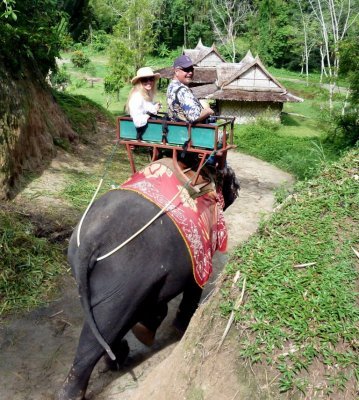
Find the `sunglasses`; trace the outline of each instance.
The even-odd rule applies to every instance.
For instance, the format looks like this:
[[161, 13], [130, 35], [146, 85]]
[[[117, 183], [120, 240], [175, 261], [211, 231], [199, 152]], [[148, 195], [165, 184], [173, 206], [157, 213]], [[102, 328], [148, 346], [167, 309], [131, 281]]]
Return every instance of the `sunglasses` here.
[[194, 71], [194, 69], [192, 65], [191, 67], [184, 68], [180, 67], [182, 68], [178, 68], [186, 73], [189, 73]]
[[145, 78], [141, 78], [140, 81], [143, 83], [150, 82], [154, 82], [155, 78], [153, 77], [143, 77]]

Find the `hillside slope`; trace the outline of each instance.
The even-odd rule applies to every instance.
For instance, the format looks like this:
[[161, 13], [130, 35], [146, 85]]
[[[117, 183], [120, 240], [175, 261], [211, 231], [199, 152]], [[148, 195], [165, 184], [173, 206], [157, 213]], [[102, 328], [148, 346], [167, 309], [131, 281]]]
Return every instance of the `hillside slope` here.
[[[133, 396], [125, 397], [112, 395], [113, 399], [139, 400], [146, 399], [160, 400], [201, 399], [205, 400], [262, 399], [340, 399], [353, 400], [358, 398], [357, 374], [358, 368], [358, 322], [359, 310], [355, 295], [358, 290], [358, 273], [359, 235], [358, 227], [359, 205], [359, 173], [358, 169], [359, 153], [356, 148], [331, 167], [325, 168], [318, 178], [297, 186], [296, 191], [273, 216], [269, 222], [262, 225], [260, 231], [235, 251], [214, 297], [198, 310], [181, 342], [165, 360], [147, 376]], [[223, 344], [219, 347], [228, 318], [223, 318], [222, 312], [227, 315], [237, 302], [236, 319]], [[234, 286], [232, 280], [238, 270], [241, 277]], [[243, 304], [239, 302], [243, 289], [245, 294]]]

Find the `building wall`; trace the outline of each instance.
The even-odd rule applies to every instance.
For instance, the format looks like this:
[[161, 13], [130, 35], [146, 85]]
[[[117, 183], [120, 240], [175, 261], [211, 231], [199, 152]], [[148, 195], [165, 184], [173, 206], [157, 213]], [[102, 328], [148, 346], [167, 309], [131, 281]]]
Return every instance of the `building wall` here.
[[251, 90], [255, 89], [268, 91], [268, 89], [273, 90], [277, 89], [279, 91], [284, 91], [271, 79], [257, 66], [253, 66], [239, 77], [239, 78], [234, 80], [227, 85], [226, 84], [226, 88], [231, 89], [244, 89]]
[[219, 110], [219, 114], [228, 117], [235, 117], [235, 123], [239, 124], [253, 122], [259, 117], [263, 117], [271, 120], [280, 122], [280, 115], [283, 108], [283, 103], [255, 102], [224, 101], [220, 100], [218, 103]]

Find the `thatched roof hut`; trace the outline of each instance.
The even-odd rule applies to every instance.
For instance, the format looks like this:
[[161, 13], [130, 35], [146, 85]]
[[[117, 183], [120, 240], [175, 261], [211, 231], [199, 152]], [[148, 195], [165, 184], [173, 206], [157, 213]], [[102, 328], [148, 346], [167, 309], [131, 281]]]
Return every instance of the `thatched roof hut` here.
[[216, 68], [217, 80], [213, 83], [197, 87], [192, 89], [196, 97], [203, 99], [216, 100], [217, 108], [221, 115], [236, 117], [236, 122], [246, 122], [254, 119], [260, 114], [266, 113], [271, 118], [278, 119], [281, 111], [285, 102], [299, 102], [304, 100], [289, 93], [284, 86], [269, 73], [264, 66], [258, 56], [254, 58], [249, 50], [245, 57], [238, 63], [224, 63], [218, 64]]

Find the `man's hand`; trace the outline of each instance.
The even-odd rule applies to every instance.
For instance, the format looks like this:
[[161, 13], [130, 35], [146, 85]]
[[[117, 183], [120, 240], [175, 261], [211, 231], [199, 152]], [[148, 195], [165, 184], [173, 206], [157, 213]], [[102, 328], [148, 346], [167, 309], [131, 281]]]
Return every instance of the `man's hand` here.
[[195, 122], [199, 122], [214, 114], [214, 111], [210, 108], [204, 108], [201, 112], [201, 113], [199, 117]]

